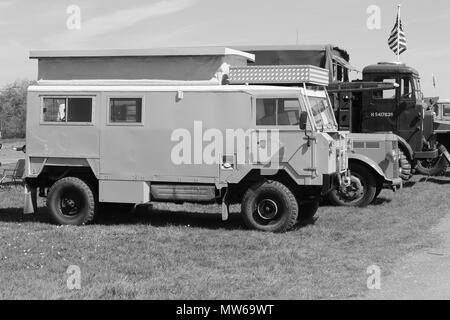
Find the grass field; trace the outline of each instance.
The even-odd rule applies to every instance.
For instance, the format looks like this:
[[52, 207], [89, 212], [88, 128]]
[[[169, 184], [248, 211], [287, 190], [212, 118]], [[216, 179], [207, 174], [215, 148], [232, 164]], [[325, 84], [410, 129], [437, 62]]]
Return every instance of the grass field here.
[[[299, 226], [293, 231], [283, 234], [272, 234], [246, 230], [238, 214], [239, 208], [234, 206], [230, 221], [221, 223], [219, 207], [205, 206], [159, 204], [152, 209], [142, 208], [128, 215], [118, 213], [100, 217], [95, 225], [79, 227], [56, 226], [49, 223], [42, 202], [38, 214], [22, 217], [21, 212], [23, 198], [21, 186], [8, 186], [0, 190], [0, 299], [12, 298], [67, 299], [71, 298], [132, 299], [294, 299], [358, 298], [366, 294], [366, 267], [375, 264], [381, 267], [383, 276], [388, 275], [394, 262], [409, 252], [428, 246], [440, 240], [431, 235], [429, 230], [448, 210], [450, 203], [448, 192], [450, 177], [429, 178], [417, 176], [399, 193], [383, 191], [376, 204], [364, 209], [352, 208], [321, 207], [314, 223]], [[69, 290], [65, 284], [69, 275], [65, 272], [70, 264], [81, 268], [81, 290]]]

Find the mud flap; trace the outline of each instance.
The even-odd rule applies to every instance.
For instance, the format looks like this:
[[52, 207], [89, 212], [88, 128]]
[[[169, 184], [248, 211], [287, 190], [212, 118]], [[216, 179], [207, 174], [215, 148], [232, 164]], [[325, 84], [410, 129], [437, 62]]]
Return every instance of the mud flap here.
[[222, 221], [224, 221], [228, 220], [229, 212], [229, 203], [227, 195], [228, 195], [228, 189], [227, 187], [222, 201]]
[[29, 186], [25, 184], [24, 193], [24, 207], [23, 214], [32, 214], [37, 212], [37, 189], [35, 188], [30, 188]]

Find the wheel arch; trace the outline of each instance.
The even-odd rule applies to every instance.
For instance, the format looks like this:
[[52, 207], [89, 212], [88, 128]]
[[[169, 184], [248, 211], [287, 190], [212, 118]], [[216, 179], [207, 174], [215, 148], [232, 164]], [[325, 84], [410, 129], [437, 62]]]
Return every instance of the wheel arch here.
[[409, 161], [413, 161], [414, 159], [414, 152], [408, 142], [403, 138], [397, 135], [398, 139], [399, 148], [405, 155], [408, 159]]
[[368, 169], [373, 175], [376, 179], [377, 183], [382, 184], [386, 181], [387, 181], [387, 179], [382, 170], [373, 160], [363, 155], [358, 154], [354, 154], [350, 156], [349, 157], [349, 168], [352, 163], [356, 163], [361, 165]]

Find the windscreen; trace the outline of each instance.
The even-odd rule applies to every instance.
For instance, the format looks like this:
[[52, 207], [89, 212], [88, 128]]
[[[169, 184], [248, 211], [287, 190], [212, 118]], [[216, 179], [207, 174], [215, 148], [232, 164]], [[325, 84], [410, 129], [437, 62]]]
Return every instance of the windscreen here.
[[308, 96], [308, 98], [311, 108], [314, 119], [315, 125], [318, 130], [326, 131], [331, 130], [336, 130], [335, 120], [332, 109], [330, 105], [327, 97], [312, 96]]

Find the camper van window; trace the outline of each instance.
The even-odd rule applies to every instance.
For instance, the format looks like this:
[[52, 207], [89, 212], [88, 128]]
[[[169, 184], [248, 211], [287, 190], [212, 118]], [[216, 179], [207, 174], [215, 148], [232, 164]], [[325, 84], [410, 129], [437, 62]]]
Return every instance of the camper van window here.
[[293, 126], [299, 124], [299, 117], [300, 105], [298, 99], [256, 99], [256, 125], [275, 126], [275, 125], [286, 126]]
[[42, 107], [42, 118], [43, 122], [58, 123], [62, 124], [73, 123], [92, 123], [92, 98], [78, 97], [65, 98], [59, 97], [44, 97]]
[[110, 123], [142, 123], [142, 98], [110, 98]]

